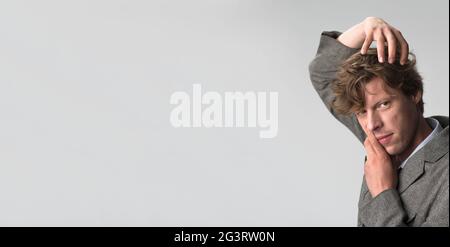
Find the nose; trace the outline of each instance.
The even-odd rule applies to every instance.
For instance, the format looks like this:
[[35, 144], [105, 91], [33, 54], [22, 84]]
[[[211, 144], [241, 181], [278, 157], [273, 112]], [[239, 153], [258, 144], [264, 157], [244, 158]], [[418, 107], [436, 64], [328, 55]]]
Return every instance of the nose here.
[[367, 116], [367, 129], [373, 132], [381, 128], [382, 127], [382, 123], [381, 119], [379, 115], [376, 111], [372, 111], [374, 112], [368, 112]]

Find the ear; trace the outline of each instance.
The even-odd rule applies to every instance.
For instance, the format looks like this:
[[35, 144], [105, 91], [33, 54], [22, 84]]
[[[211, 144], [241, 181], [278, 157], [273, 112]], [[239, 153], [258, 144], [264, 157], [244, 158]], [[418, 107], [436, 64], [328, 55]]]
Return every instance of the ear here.
[[412, 96], [412, 100], [413, 100], [415, 104], [417, 104], [421, 101], [422, 97], [422, 93], [423, 95], [422, 91], [419, 90], [416, 94]]
[[423, 115], [423, 103], [422, 98], [423, 92], [419, 90], [415, 95], [411, 96], [411, 100], [413, 101], [416, 106], [417, 111], [421, 114]]

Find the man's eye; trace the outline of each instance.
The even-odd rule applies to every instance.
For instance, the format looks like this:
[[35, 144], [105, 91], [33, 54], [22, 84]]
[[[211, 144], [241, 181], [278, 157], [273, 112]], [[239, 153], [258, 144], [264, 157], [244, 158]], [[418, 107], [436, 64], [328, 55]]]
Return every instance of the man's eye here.
[[379, 108], [383, 108], [381, 109], [386, 108], [390, 106], [390, 102], [388, 101], [384, 102], [383, 101], [380, 105], [379, 103]]

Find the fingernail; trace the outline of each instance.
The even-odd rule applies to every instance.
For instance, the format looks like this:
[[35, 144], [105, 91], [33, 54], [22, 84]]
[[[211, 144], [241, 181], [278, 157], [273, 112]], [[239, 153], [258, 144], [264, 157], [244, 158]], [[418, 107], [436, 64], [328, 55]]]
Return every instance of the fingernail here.
[[389, 61], [389, 63], [393, 64], [395, 61], [393, 58], [390, 58]]
[[379, 57], [379, 62], [381, 63], [385, 62], [383, 60], [383, 57]]

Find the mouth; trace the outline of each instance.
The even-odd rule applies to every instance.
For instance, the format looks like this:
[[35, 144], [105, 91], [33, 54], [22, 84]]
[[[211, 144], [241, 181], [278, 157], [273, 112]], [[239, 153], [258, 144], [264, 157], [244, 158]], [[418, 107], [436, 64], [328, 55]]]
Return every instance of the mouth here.
[[393, 133], [385, 135], [378, 137], [376, 137], [380, 144], [385, 145], [389, 143], [391, 141]]

